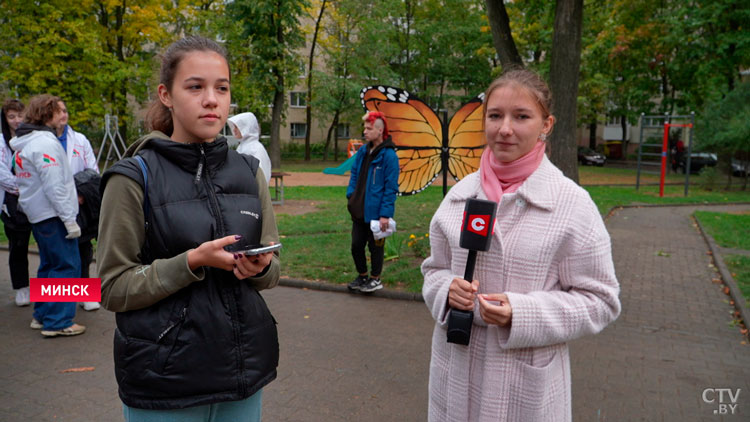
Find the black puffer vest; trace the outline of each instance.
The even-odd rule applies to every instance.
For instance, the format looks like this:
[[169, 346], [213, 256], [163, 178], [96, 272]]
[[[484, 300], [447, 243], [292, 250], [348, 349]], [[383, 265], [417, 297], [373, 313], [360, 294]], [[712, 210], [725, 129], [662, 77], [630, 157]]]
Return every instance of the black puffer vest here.
[[[246, 282], [238, 280], [232, 273], [214, 268], [205, 268], [205, 278], [147, 308], [117, 313], [114, 346], [115, 370], [121, 399], [128, 406], [147, 409], [173, 409], [248, 398], [275, 378], [279, 352], [275, 321], [260, 294]], [[141, 251], [141, 260], [145, 265], [156, 259], [173, 257], [205, 242], [231, 234], [240, 234], [253, 244], [260, 243], [262, 210], [255, 178], [258, 160], [229, 150], [223, 138], [208, 144], [183, 144], [161, 139], [151, 139], [136, 153], [144, 158], [148, 169], [148, 198], [150, 202], [147, 221], [146, 243]], [[132, 178], [143, 186], [142, 169], [133, 157], [119, 162], [103, 175], [102, 192], [110, 176], [116, 173]]]

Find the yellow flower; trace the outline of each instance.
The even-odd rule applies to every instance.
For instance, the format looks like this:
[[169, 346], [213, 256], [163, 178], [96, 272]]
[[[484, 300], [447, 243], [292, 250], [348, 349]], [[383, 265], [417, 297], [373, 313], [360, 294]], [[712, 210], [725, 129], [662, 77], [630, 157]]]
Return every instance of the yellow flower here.
[[409, 238], [411, 239], [415, 239], [417, 237], [413, 234], [411, 234]]
[[429, 234], [427, 233], [426, 232], [424, 237], [426, 238], [429, 238]]

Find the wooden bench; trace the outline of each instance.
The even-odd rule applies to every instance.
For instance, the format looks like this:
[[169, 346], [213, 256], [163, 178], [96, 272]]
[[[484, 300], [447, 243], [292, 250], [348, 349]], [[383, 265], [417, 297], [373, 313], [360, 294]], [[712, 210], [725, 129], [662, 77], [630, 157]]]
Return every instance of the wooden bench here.
[[288, 173], [272, 171], [271, 178], [273, 180], [274, 190], [274, 195], [272, 199], [272, 204], [277, 205], [284, 205], [284, 187], [283, 178], [285, 175], [289, 175]]

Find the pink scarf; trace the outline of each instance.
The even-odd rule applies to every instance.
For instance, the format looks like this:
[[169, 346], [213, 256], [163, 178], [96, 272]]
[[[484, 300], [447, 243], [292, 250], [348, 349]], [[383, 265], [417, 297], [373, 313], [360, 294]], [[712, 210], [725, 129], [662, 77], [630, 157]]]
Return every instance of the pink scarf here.
[[534, 147], [530, 152], [514, 161], [507, 163], [498, 162], [489, 148], [484, 149], [480, 162], [480, 169], [481, 185], [487, 196], [491, 200], [499, 203], [503, 194], [515, 192], [530, 175], [538, 168], [541, 163], [545, 153], [545, 142], [537, 142]]

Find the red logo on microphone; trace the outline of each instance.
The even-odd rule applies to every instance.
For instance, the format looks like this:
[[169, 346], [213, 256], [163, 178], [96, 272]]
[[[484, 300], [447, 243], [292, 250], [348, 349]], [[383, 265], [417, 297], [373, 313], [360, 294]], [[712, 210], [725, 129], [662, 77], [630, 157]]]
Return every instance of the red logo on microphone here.
[[469, 215], [467, 219], [468, 223], [466, 227], [467, 230], [481, 236], [487, 236], [490, 222], [490, 215]]

